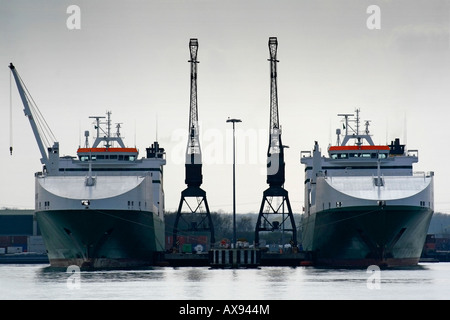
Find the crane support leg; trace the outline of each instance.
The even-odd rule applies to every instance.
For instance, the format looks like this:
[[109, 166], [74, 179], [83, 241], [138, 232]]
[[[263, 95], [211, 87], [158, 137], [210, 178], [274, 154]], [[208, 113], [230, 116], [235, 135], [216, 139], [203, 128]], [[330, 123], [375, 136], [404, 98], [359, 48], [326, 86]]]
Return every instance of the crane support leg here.
[[[285, 189], [278, 187], [270, 187], [264, 191], [258, 216], [255, 231], [255, 247], [259, 247], [260, 243], [260, 232], [269, 232], [278, 231], [291, 233], [290, 243], [293, 248], [297, 248], [297, 230], [287, 191]], [[278, 203], [274, 206], [274, 200]], [[286, 204], [287, 212], [284, 209]], [[280, 215], [281, 217], [281, 223], [280, 220]], [[289, 223], [287, 223], [289, 218]]]
[[[173, 233], [173, 251], [179, 252], [179, 240], [178, 235], [180, 231], [191, 234], [196, 233], [208, 233], [209, 231], [210, 248], [214, 247], [215, 240], [214, 229], [205, 191], [198, 187], [189, 187], [182, 191], [178, 209], [174, 224]], [[188, 200], [193, 198], [196, 199], [196, 203], [189, 202]], [[186, 206], [188, 210], [182, 210]], [[188, 216], [189, 214], [189, 220], [184, 218]], [[204, 207], [204, 211], [200, 210]]]

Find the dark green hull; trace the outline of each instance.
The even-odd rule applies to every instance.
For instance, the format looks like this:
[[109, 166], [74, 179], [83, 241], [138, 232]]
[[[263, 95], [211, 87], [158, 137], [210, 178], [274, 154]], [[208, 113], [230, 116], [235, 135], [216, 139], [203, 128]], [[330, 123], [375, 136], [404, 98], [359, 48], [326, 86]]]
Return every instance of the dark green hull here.
[[321, 211], [308, 217], [304, 217], [302, 221], [302, 241], [303, 249], [312, 253], [315, 265], [322, 266], [345, 267], [366, 267], [372, 265], [376, 265], [384, 267], [409, 266], [416, 265], [420, 258], [433, 212], [430, 208], [407, 206], [367, 206], [363, 207], [349, 207]]
[[164, 223], [162, 219], [150, 212], [141, 211], [101, 210], [88, 210], [40, 211], [36, 212], [36, 216], [46, 247], [51, 267], [67, 267], [71, 265], [76, 265], [82, 268], [124, 268], [150, 266], [155, 264], [164, 249]]

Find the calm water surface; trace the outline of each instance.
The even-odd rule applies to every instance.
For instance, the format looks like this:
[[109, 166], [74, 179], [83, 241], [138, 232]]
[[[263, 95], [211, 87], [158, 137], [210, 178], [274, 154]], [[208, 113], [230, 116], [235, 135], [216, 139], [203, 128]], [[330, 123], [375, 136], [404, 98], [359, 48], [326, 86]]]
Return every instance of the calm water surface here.
[[42, 264], [32, 265], [0, 265], [0, 300], [74, 300], [85, 299], [182, 300], [296, 300], [301, 299], [352, 300], [400, 299], [405, 300], [446, 300], [450, 298], [450, 263], [421, 263], [417, 267], [373, 272], [365, 270], [331, 269], [322, 269], [311, 267], [262, 267], [258, 269], [212, 269], [205, 267], [185, 267], [181, 268], [157, 267], [143, 270], [107, 271], [87, 271], [68, 273], [63, 270], [56, 270]]

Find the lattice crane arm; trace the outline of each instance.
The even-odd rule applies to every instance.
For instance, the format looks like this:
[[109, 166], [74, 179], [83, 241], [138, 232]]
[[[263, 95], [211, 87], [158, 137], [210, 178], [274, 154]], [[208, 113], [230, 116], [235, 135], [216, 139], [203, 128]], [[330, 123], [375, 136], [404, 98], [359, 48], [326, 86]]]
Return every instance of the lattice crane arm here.
[[190, 104], [189, 117], [188, 140], [186, 155], [186, 164], [185, 162], [186, 176], [185, 183], [189, 186], [194, 186], [199, 187], [202, 183], [202, 164], [200, 143], [199, 136], [198, 111], [197, 98], [197, 64], [200, 62], [197, 60], [198, 44], [198, 40], [195, 38], [191, 38], [189, 43], [190, 55], [190, 79]]
[[277, 59], [277, 52], [278, 42], [276, 37], [271, 37], [270, 36], [268, 46], [269, 44], [270, 59], [267, 60], [270, 61], [271, 81], [271, 85], [270, 116], [270, 130], [279, 129], [280, 124], [279, 123], [278, 105], [277, 84], [277, 62], [280, 62]]
[[197, 65], [200, 61], [197, 61], [198, 44], [198, 40], [194, 38], [191, 38], [189, 43], [190, 53], [190, 61], [189, 59], [191, 69], [190, 74], [190, 100], [189, 123], [189, 133], [188, 144], [186, 154], [186, 164], [201, 164], [201, 151], [199, 139], [198, 109], [197, 102]]
[[267, 171], [267, 183], [271, 186], [283, 186], [285, 179], [285, 174], [284, 153], [281, 138], [281, 129], [279, 121], [277, 85], [277, 64], [280, 60], [277, 60], [277, 52], [278, 42], [276, 37], [270, 37], [268, 44], [270, 56], [270, 76], [270, 116], [269, 139], [269, 145], [267, 154], [268, 158]]

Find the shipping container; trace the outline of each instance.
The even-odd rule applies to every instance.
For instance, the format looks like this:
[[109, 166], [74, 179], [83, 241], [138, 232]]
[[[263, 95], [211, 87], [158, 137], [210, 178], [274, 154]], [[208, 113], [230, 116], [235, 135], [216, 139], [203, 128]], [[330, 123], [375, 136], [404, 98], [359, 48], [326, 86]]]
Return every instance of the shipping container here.
[[8, 254], [15, 253], [22, 253], [23, 251], [23, 247], [21, 246], [8, 246], [7, 248], [7, 252]]
[[29, 236], [28, 239], [27, 251], [29, 252], [40, 253], [46, 253], [46, 249], [42, 236]]
[[192, 253], [192, 245], [190, 244], [183, 244], [182, 248], [182, 252], [185, 253]]

